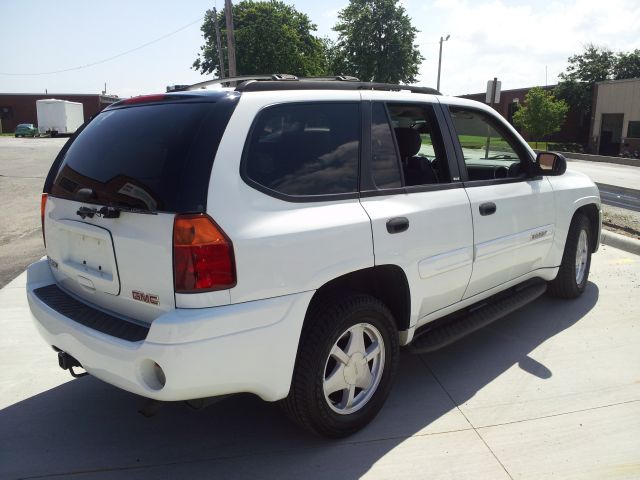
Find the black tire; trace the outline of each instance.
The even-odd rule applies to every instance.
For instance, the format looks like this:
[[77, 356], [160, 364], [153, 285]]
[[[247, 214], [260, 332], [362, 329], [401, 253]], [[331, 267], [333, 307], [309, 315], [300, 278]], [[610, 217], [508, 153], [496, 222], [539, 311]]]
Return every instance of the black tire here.
[[[569, 299], [576, 298], [581, 295], [584, 291], [588, 282], [588, 277], [590, 268], [592, 243], [591, 232], [589, 219], [584, 215], [580, 213], [576, 213], [573, 218], [570, 226], [561, 263], [557, 277], [548, 284], [548, 292], [555, 297]], [[587, 248], [586, 251], [586, 263], [584, 263], [584, 273], [578, 282], [576, 263], [578, 246], [582, 232], [586, 235]]]
[[[315, 434], [330, 438], [340, 438], [350, 435], [368, 424], [380, 411], [389, 393], [399, 363], [399, 349], [397, 328], [391, 313], [382, 302], [368, 295], [355, 294], [337, 301], [317, 302], [317, 308], [309, 313], [300, 343], [289, 396], [280, 402], [287, 415], [299, 425]], [[373, 327], [372, 331], [379, 333], [383, 344], [383, 357], [376, 361], [382, 368], [378, 377], [372, 360], [359, 366], [367, 365], [373, 380], [379, 378], [377, 388], [372, 380], [370, 388], [360, 390], [354, 398], [361, 398], [362, 404], [352, 413], [338, 413], [334, 411], [344, 400], [344, 396], [339, 404], [333, 403], [331, 398], [325, 397], [324, 383], [332, 361], [335, 365], [334, 371], [341, 366], [343, 376], [355, 354], [351, 356], [349, 364], [339, 364], [330, 353], [334, 346], [349, 335], [350, 329], [369, 328], [362, 325]], [[339, 394], [345, 391], [335, 391], [333, 395]]]

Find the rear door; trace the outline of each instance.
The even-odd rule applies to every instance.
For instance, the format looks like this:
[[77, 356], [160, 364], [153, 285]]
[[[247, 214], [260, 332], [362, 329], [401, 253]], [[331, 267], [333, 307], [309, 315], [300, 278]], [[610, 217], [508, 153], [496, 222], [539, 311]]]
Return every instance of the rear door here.
[[554, 200], [551, 185], [546, 177], [533, 177], [529, 174], [532, 160], [528, 150], [509, 128], [493, 114], [473, 107], [452, 105], [448, 107], [453, 135], [458, 152], [461, 174], [471, 205], [474, 230], [474, 261], [472, 278], [463, 297], [467, 298], [500, 285], [542, 267], [552, 244], [555, 222]]
[[185, 96], [139, 99], [102, 112], [86, 126], [63, 150], [51, 170], [44, 190], [48, 193], [44, 222], [46, 251], [53, 274], [62, 288], [89, 303], [137, 321], [148, 322], [175, 306], [173, 270], [173, 222], [176, 213], [205, 212], [211, 168], [218, 144], [236, 102], [226, 97]]
[[423, 316], [459, 301], [462, 297], [471, 275], [473, 248], [472, 221], [468, 198], [460, 181], [452, 150], [446, 146], [440, 130], [442, 125], [437, 100], [433, 103], [377, 101], [378, 92], [363, 92], [366, 115], [363, 148], [363, 169], [361, 187], [361, 202], [372, 222], [376, 265], [397, 264], [405, 271], [411, 290], [412, 324]]

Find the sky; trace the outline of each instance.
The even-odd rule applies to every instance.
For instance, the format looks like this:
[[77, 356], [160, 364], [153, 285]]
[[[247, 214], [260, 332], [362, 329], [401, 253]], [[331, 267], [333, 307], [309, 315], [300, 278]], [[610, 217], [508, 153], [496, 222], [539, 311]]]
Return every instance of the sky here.
[[[3, 20], [0, 32], [0, 93], [100, 93], [106, 87], [107, 93], [123, 97], [164, 91], [167, 85], [196, 83], [207, 78], [190, 68], [204, 42], [200, 28], [205, 11], [213, 7], [223, 8], [225, 0], [101, 0], [68, 0], [57, 2], [38, 0], [0, 0], [0, 16]], [[628, 51], [640, 48], [640, 0], [545, 0], [400, 0], [418, 31], [416, 42], [425, 59], [421, 66], [417, 85], [436, 87], [439, 39], [451, 35], [443, 45], [441, 92], [450, 95], [484, 92], [487, 81], [495, 77], [502, 81], [502, 90], [557, 83], [558, 75], [566, 69], [568, 57], [579, 52], [589, 43], [605, 46], [615, 51]], [[283, 0], [308, 16], [317, 26], [316, 35], [336, 38], [332, 28], [349, 0]], [[113, 57], [110, 61], [91, 65]]]

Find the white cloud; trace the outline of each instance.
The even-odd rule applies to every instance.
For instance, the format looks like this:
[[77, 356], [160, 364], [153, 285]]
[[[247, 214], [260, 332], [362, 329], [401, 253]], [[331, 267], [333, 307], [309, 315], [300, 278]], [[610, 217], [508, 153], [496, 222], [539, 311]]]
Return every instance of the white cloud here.
[[581, 51], [583, 46], [590, 43], [606, 46], [616, 51], [640, 48], [640, 6], [636, 0], [608, 0], [605, 4], [598, 0], [579, 0], [572, 2], [510, 2], [503, 0], [492, 0], [483, 2], [463, 0], [438, 0], [429, 4], [423, 3], [409, 11], [416, 26], [422, 30], [419, 40], [421, 51], [427, 59], [420, 68], [421, 84], [435, 85], [438, 59], [438, 40], [441, 35], [451, 34], [451, 38], [443, 47], [441, 91], [450, 94], [482, 92], [487, 80], [496, 76], [502, 80], [503, 89], [545, 84], [545, 65], [548, 70], [548, 84], [556, 83], [558, 74], [565, 70], [568, 57]]

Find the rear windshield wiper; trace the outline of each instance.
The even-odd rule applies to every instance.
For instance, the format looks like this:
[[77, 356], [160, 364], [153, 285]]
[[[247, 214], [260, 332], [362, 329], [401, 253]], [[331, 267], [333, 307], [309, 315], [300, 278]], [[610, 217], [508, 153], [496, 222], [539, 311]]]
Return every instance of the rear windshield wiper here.
[[119, 218], [122, 211], [132, 213], [136, 213], [153, 215], [157, 215], [157, 212], [141, 209], [131, 207], [107, 205], [100, 208], [93, 208], [84, 206], [80, 207], [76, 213], [78, 215], [83, 219], [87, 218], [92, 218], [96, 216], [104, 218]]

